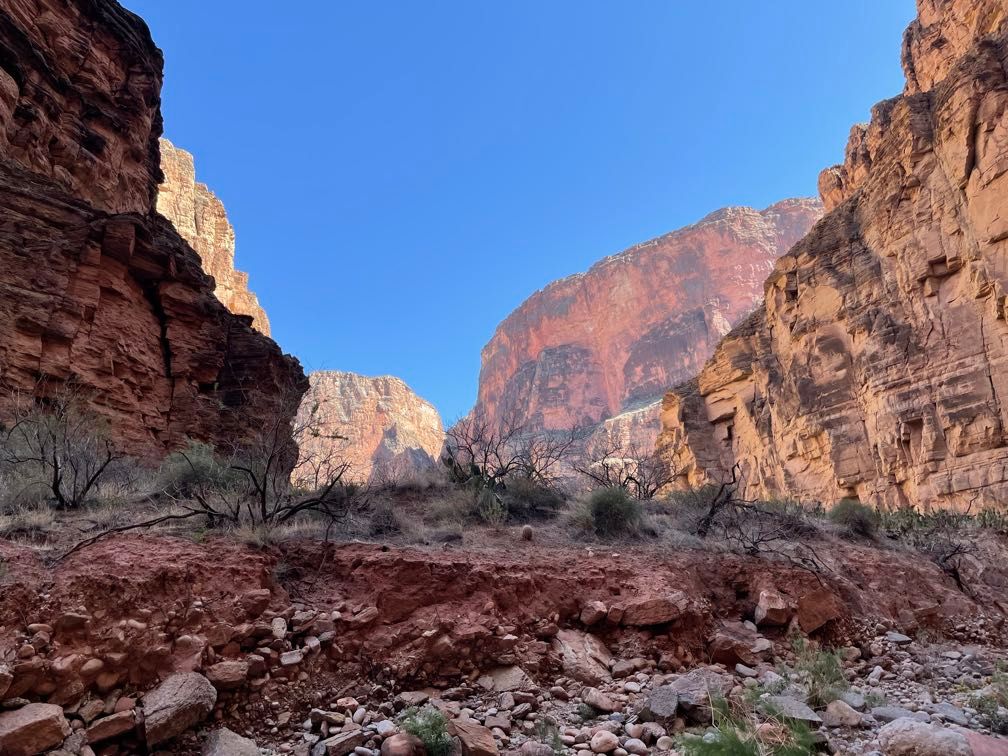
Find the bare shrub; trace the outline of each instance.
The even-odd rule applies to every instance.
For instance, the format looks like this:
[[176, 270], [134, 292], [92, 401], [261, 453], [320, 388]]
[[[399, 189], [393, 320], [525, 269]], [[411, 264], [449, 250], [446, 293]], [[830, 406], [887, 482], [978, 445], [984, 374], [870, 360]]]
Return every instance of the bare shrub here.
[[648, 500], [653, 498], [661, 491], [671, 485], [675, 478], [675, 472], [669, 462], [661, 457], [655, 450], [641, 450], [635, 445], [622, 446], [614, 439], [610, 439], [575, 464], [573, 469], [590, 481], [595, 488], [621, 488], [638, 500]]
[[75, 509], [98, 494], [101, 485], [124, 457], [114, 445], [107, 421], [90, 409], [85, 392], [73, 384], [52, 384], [41, 380], [31, 392], [14, 391], [10, 401], [9, 422], [0, 427], [0, 468], [12, 501], [46, 500], [63, 510]]
[[232, 527], [245, 526], [254, 529], [279, 527], [308, 514], [330, 521], [341, 520], [353, 511], [362, 509], [367, 498], [367, 488], [347, 480], [350, 466], [341, 456], [340, 436], [328, 436], [323, 432], [320, 414], [299, 407], [302, 394], [292, 385], [277, 398], [271, 410], [258, 418], [258, 432], [248, 439], [237, 439], [226, 449], [212, 449], [204, 444], [193, 444], [177, 453], [168, 466], [168, 490], [189, 513], [206, 515], [210, 527], [222, 524]]
[[852, 535], [868, 538], [875, 538], [879, 525], [879, 516], [872, 507], [865, 505], [854, 499], [845, 498], [841, 500], [829, 511], [828, 516], [831, 521], [844, 528]]

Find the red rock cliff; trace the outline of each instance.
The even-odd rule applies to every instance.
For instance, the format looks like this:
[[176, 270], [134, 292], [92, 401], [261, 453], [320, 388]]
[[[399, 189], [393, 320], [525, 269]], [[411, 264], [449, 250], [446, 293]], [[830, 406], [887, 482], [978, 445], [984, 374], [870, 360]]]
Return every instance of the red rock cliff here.
[[367, 480], [374, 474], [388, 478], [399, 478], [433, 466], [440, 452], [445, 436], [440, 416], [434, 406], [417, 395], [401, 379], [391, 376], [369, 377], [340, 371], [316, 371], [309, 376], [311, 387], [302, 399], [298, 422], [318, 428], [319, 434], [313, 441], [319, 448], [302, 449], [303, 453], [319, 458], [330, 450], [350, 464], [350, 477], [356, 480]]
[[180, 234], [199, 255], [204, 271], [215, 279], [215, 296], [232, 312], [252, 317], [252, 327], [266, 335], [270, 335], [269, 321], [255, 294], [248, 289], [248, 274], [235, 269], [235, 234], [222, 203], [205, 184], [196, 181], [194, 159], [190, 153], [176, 147], [163, 137], [160, 141], [161, 168], [165, 177], [158, 189], [157, 210], [172, 223]]
[[804, 235], [821, 212], [818, 201], [799, 199], [783, 201], [762, 211], [737, 207], [716, 211], [698, 223], [644, 243], [598, 262], [587, 272], [556, 281], [530, 297], [500, 325], [483, 351], [476, 411], [492, 419], [516, 412], [526, 428], [551, 430], [590, 427], [618, 415], [605, 430], [650, 447], [658, 433], [656, 402], [667, 388], [696, 372], [709, 356], [718, 339], [759, 303], [764, 279], [776, 258]]
[[213, 295], [213, 282], [200, 268], [199, 257], [155, 208], [159, 171], [161, 56], [142, 21], [111, 0], [7, 0], [0, 9], [0, 407], [11, 389], [34, 387], [39, 378], [77, 381], [93, 398], [95, 408], [109, 419], [128, 452], [154, 456], [192, 436], [213, 441], [243, 436], [272, 405], [281, 390], [305, 390], [301, 366], [250, 327], [251, 318], [232, 315]]
[[765, 305], [726, 337], [698, 378], [665, 396], [660, 447], [681, 469], [682, 484], [720, 478], [737, 462], [748, 496], [785, 496], [831, 503], [848, 495], [880, 505], [960, 506], [1002, 505], [1008, 493], [1008, 331], [1005, 302], [1008, 277], [1008, 12], [1002, 0], [918, 0], [918, 17], [903, 36], [903, 63], [907, 82], [903, 94], [874, 107], [870, 124], [853, 128], [843, 164], [822, 172], [819, 186], [829, 214], [776, 265], [766, 284]]

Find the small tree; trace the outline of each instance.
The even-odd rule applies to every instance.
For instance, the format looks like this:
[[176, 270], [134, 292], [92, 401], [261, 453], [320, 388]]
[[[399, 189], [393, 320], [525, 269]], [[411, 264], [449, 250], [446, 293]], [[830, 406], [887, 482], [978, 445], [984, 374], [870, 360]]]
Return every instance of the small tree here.
[[[258, 430], [252, 437], [234, 440], [228, 447], [213, 453], [212, 475], [195, 475], [187, 483], [183, 508], [206, 514], [210, 521], [270, 528], [286, 523], [303, 513], [314, 513], [333, 520], [342, 519], [362, 500], [362, 488], [348, 480], [349, 464], [342, 456], [344, 437], [326, 431], [324, 419], [317, 405], [301, 405], [301, 390], [293, 385], [283, 391], [260, 419]], [[204, 445], [177, 452], [194, 473], [207, 467]], [[191, 456], [197, 448], [201, 457]], [[218, 474], [221, 469], [229, 471], [227, 475]]]
[[634, 444], [623, 446], [614, 439], [610, 438], [580, 460], [574, 467], [575, 471], [589, 479], [595, 488], [620, 488], [636, 499], [643, 501], [652, 499], [675, 480], [675, 472], [671, 464], [660, 456], [655, 450], [644, 451]]
[[43, 380], [38, 382], [32, 392], [15, 391], [11, 396], [9, 416], [10, 422], [0, 426], [0, 467], [9, 480], [17, 480], [25, 488], [40, 488], [59, 509], [76, 509], [94, 495], [117, 461], [124, 458], [112, 441], [108, 422], [90, 408], [87, 395], [80, 387], [70, 383], [55, 385]]
[[486, 512], [492, 512], [497, 520], [507, 516], [505, 493], [512, 482], [519, 487], [529, 484], [551, 489], [558, 480], [565, 461], [577, 439], [575, 431], [552, 432], [529, 429], [522, 424], [519, 411], [512, 409], [503, 412], [500, 418], [493, 419], [480, 409], [460, 420], [448, 429], [441, 461], [454, 482], [472, 489], [478, 512], [484, 520]]

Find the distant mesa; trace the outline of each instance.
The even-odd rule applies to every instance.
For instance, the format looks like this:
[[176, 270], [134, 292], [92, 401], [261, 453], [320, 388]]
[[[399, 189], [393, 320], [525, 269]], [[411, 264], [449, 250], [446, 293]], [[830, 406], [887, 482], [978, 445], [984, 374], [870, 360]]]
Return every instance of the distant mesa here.
[[444, 432], [440, 415], [433, 405], [420, 397], [401, 379], [391, 376], [369, 377], [342, 371], [317, 371], [309, 375], [310, 388], [303, 398], [297, 419], [298, 423], [310, 425], [317, 435], [302, 452], [302, 458], [333, 453], [349, 463], [349, 477], [357, 481], [401, 479], [434, 466], [444, 441]]
[[666, 390], [699, 371], [721, 337], [762, 302], [763, 283], [778, 257], [805, 235], [823, 211], [818, 199], [787, 199], [760, 211], [746, 207], [729, 207], [710, 214], [697, 223], [643, 243], [599, 261], [587, 271], [553, 282], [531, 296], [502, 322], [483, 351], [475, 414], [497, 422], [507, 415], [532, 432], [576, 428], [592, 435], [651, 450], [660, 430], [660, 400]]

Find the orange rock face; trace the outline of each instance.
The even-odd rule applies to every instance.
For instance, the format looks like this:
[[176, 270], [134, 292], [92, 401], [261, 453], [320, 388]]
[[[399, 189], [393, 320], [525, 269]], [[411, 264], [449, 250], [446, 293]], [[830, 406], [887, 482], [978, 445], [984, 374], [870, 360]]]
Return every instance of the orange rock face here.
[[598, 262], [588, 271], [552, 283], [529, 298], [500, 324], [483, 352], [476, 412], [490, 419], [517, 414], [520, 423], [529, 430], [556, 430], [593, 427], [613, 417], [600, 432], [626, 438], [650, 448], [658, 434], [659, 403], [664, 390], [699, 370], [719, 339], [760, 301], [763, 281], [775, 259], [805, 234], [822, 212], [817, 200], [785, 200], [760, 212], [747, 208], [729, 208], [713, 213], [696, 224], [639, 245]]
[[158, 188], [157, 211], [171, 221], [179, 233], [199, 255], [204, 271], [215, 279], [214, 295], [233, 313], [252, 317], [255, 329], [268, 336], [270, 332], [269, 321], [256, 296], [248, 287], [248, 274], [235, 269], [235, 234], [222, 203], [205, 184], [196, 182], [193, 156], [162, 137], [160, 141], [161, 168], [165, 177]]
[[918, 16], [904, 36], [903, 61], [907, 82], [903, 95], [876, 105], [869, 125], [853, 128], [843, 165], [823, 171], [819, 186], [829, 214], [776, 265], [766, 284], [765, 305], [726, 337], [698, 378], [668, 394], [663, 402], [661, 451], [677, 464], [683, 485], [721, 478], [737, 463], [747, 496], [785, 496], [831, 503], [849, 495], [881, 506], [956, 507], [1002, 505], [1008, 493], [1008, 369], [1008, 328], [1005, 309], [1008, 256], [1008, 9], [997, 0], [918, 0]]
[[13, 389], [34, 389], [39, 379], [77, 382], [92, 399], [94, 408], [108, 418], [125, 451], [140, 456], [156, 456], [192, 437], [212, 441], [240, 438], [250, 432], [281, 391], [304, 389], [304, 376], [297, 361], [283, 355], [275, 343], [250, 328], [250, 318], [233, 315], [213, 296], [213, 282], [201, 269], [198, 255], [154, 208], [160, 176], [159, 160], [161, 56], [142, 21], [111, 0], [8, 0], [0, 10], [0, 49], [4, 50], [0, 84], [0, 415]]
[[309, 375], [310, 388], [303, 398], [298, 415], [298, 422], [318, 429], [319, 433], [310, 448], [302, 449], [302, 455], [318, 458], [332, 451], [350, 464], [349, 475], [355, 480], [368, 480], [373, 476], [397, 479], [433, 466], [440, 452], [445, 436], [440, 416], [434, 406], [417, 395], [400, 379], [392, 376], [368, 377], [348, 372], [318, 371]]

